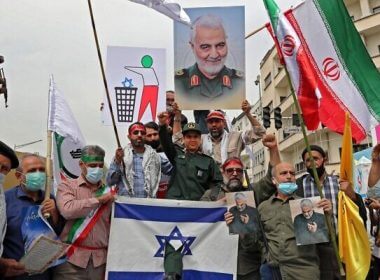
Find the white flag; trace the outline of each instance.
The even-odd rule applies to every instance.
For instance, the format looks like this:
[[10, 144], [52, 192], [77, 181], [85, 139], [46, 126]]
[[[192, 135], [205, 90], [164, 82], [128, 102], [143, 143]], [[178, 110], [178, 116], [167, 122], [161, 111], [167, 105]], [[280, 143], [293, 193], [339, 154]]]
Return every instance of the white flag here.
[[237, 265], [238, 235], [229, 235], [228, 228], [224, 220], [224, 214], [227, 210], [226, 205], [215, 202], [181, 201], [177, 200], [155, 199], [143, 199], [119, 197], [114, 204], [107, 260], [106, 279], [143, 280], [162, 280], [164, 275], [164, 264], [165, 246], [168, 242], [175, 248], [181, 250], [183, 265], [182, 278], [188, 280], [235, 279]]
[[191, 20], [187, 14], [178, 3], [173, 2], [169, 0], [129, 0], [132, 2], [139, 3], [137, 4], [142, 4], [155, 10], [175, 20], [183, 23], [189, 25], [191, 24]]
[[54, 83], [53, 76], [50, 77], [49, 98], [48, 129], [53, 132], [53, 160], [54, 182], [54, 186], [56, 186], [63, 180], [77, 178], [80, 174], [79, 161], [81, 154], [81, 150], [85, 145], [85, 141], [72, 112], [64, 97], [59, 91]]

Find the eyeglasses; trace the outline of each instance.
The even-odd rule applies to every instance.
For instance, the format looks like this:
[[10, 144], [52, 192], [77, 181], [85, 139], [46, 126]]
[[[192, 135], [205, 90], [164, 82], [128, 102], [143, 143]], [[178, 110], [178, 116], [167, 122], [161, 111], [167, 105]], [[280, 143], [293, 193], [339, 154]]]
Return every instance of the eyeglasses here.
[[10, 166], [2, 164], [0, 164], [0, 173], [4, 173], [6, 174], [10, 172], [11, 168]]
[[140, 135], [144, 136], [146, 135], [146, 131], [140, 130], [134, 130], [132, 134], [135, 135], [142, 134]]
[[243, 173], [243, 169], [239, 168], [228, 168], [225, 170], [227, 174], [233, 174], [235, 171], [237, 174], [241, 174]]

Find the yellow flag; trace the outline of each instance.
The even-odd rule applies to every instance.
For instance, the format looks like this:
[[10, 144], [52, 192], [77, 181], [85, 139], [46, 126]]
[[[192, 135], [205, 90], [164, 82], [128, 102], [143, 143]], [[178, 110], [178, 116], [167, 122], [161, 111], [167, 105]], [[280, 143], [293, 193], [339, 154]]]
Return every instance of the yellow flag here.
[[350, 117], [349, 113], [346, 112], [345, 119], [345, 125], [344, 132], [342, 140], [341, 161], [340, 170], [340, 179], [346, 181], [350, 182], [352, 185], [353, 181], [353, 154], [352, 139], [351, 126]]
[[[350, 198], [346, 196], [344, 192], [339, 191], [338, 198], [338, 227], [339, 249], [339, 253], [343, 263], [345, 263], [346, 273], [346, 279], [353, 280], [362, 280], [366, 278], [370, 265], [371, 254], [368, 236], [362, 220], [359, 214], [359, 208]], [[340, 177], [343, 180], [349, 181], [352, 185], [353, 179], [353, 155], [352, 140], [350, 118], [347, 112], [344, 132], [342, 142]]]

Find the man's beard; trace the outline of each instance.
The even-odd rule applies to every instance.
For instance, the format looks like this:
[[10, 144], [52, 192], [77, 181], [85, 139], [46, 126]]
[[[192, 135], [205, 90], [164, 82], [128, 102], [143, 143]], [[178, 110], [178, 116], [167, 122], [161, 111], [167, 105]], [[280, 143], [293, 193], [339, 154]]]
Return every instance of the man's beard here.
[[[322, 166], [316, 168], [317, 173], [319, 178], [325, 173], [325, 169], [324, 165], [320, 165]], [[307, 168], [307, 172], [312, 176], [313, 176], [313, 169], [311, 168]]]
[[145, 141], [145, 145], [146, 144], [150, 146], [154, 149], [156, 150], [160, 145], [160, 141], [159, 140], [156, 140], [152, 141]]
[[145, 143], [144, 142], [143, 140], [131, 140], [132, 147], [137, 148], [143, 147]]
[[226, 58], [227, 56], [221, 58], [216, 60], [211, 59], [207, 59], [211, 61], [215, 61], [219, 60], [218, 64], [214, 65], [208, 65], [204, 60], [200, 59], [195, 55], [195, 58], [199, 69], [204, 71], [205, 72], [210, 76], [215, 76], [219, 74], [219, 73], [223, 68], [225, 64]]
[[210, 130], [209, 132], [212, 138], [214, 139], [218, 139], [222, 136], [223, 132], [224, 129], [220, 129], [222, 130]]
[[233, 192], [238, 191], [242, 189], [242, 183], [239, 179], [235, 178], [231, 179], [230, 179], [226, 185], [226, 187], [229, 192]]

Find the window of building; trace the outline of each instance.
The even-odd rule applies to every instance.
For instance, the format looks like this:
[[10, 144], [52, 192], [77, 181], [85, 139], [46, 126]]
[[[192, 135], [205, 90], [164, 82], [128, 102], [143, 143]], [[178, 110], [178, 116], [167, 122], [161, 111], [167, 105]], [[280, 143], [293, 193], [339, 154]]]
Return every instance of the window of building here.
[[272, 80], [271, 73], [267, 73], [269, 74], [264, 78], [264, 88], [266, 88], [270, 84]]
[[286, 100], [287, 96], [280, 96], [280, 103], [281, 103]]
[[380, 13], [380, 6], [377, 6], [372, 9], [374, 14], [379, 13]]

